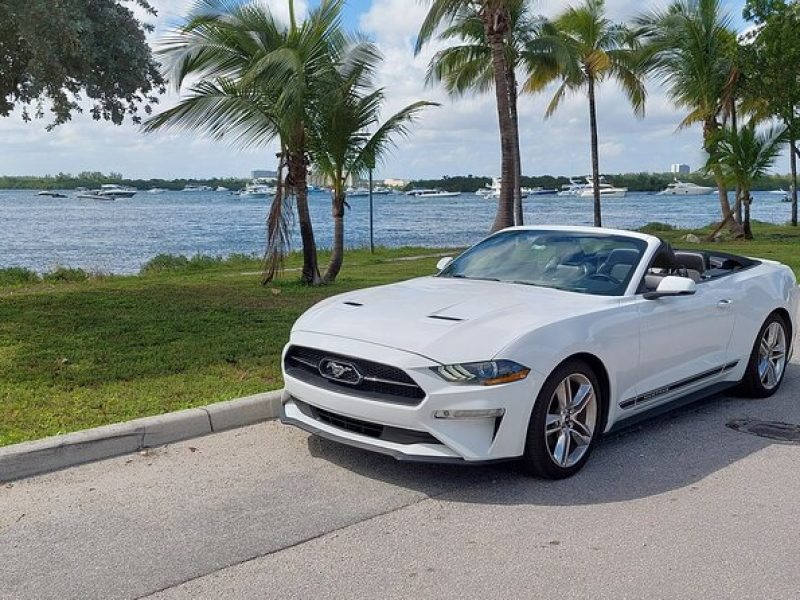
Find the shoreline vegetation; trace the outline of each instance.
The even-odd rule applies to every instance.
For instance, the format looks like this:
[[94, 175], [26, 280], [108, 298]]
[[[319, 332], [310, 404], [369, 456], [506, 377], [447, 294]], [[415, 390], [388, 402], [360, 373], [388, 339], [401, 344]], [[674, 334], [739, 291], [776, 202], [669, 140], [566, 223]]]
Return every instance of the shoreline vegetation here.
[[[378, 248], [373, 256], [365, 249], [348, 251], [340, 277], [332, 284], [311, 287], [298, 281], [302, 254], [288, 255], [285, 274], [267, 286], [260, 284], [258, 275], [263, 264], [259, 258], [235, 254], [229, 258], [156, 256], [136, 275], [92, 274], [65, 267], [43, 277], [22, 269], [0, 269], [0, 446], [229, 399], [281, 387], [280, 354], [293, 322], [303, 311], [323, 298], [350, 290], [433, 274], [439, 256], [457, 249], [413, 248]], [[799, 230], [793, 227], [754, 222], [755, 240], [732, 239], [727, 231], [718, 242], [691, 243], [683, 240], [690, 233], [702, 239], [712, 227], [682, 231], [661, 223], [651, 223], [641, 229], [667, 239], [677, 247], [707, 247], [784, 262], [800, 276]]]
[[[142, 179], [126, 178], [116, 173], [105, 174], [95, 173], [65, 174], [38, 176], [0, 176], [0, 190], [73, 190], [79, 187], [96, 188], [103, 184], [117, 184], [136, 188], [142, 192], [152, 188], [160, 188], [172, 191], [180, 191], [187, 185], [204, 185], [215, 188], [221, 186], [234, 190], [242, 189], [250, 180], [245, 178], [229, 178], [223, 177], [204, 179]], [[618, 187], [627, 187], [630, 192], [659, 192], [676, 179], [704, 186], [717, 186], [713, 177], [696, 172], [685, 174], [640, 172], [632, 173], [606, 174], [606, 179]], [[406, 191], [417, 188], [440, 189], [450, 192], [472, 193], [491, 184], [492, 180], [490, 176], [470, 174], [411, 180], [398, 191]], [[561, 175], [521, 176], [521, 187], [540, 187], [548, 189], [559, 189], [570, 182], [569, 176]], [[752, 191], [763, 191], [779, 189], [789, 190], [791, 185], [791, 175], [772, 174], [756, 180]], [[583, 175], [576, 176], [583, 181]]]

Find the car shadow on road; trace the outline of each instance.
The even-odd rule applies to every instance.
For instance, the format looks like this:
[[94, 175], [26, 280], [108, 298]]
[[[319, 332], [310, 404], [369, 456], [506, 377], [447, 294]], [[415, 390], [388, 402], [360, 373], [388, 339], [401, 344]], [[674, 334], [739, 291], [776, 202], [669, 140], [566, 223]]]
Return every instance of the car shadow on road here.
[[312, 455], [365, 477], [413, 490], [453, 502], [500, 504], [561, 505], [598, 504], [638, 499], [689, 486], [701, 486], [703, 479], [777, 442], [729, 429], [725, 424], [734, 419], [749, 418], [768, 419], [800, 423], [800, 365], [791, 364], [787, 370], [787, 379], [776, 396], [761, 400], [744, 399], [728, 395], [717, 395], [703, 401], [655, 418], [602, 439], [585, 468], [573, 478], [560, 481], [544, 481], [527, 476], [518, 464], [512, 462], [485, 466], [437, 465], [401, 462], [386, 456], [352, 448], [313, 436], [309, 437], [308, 446]]

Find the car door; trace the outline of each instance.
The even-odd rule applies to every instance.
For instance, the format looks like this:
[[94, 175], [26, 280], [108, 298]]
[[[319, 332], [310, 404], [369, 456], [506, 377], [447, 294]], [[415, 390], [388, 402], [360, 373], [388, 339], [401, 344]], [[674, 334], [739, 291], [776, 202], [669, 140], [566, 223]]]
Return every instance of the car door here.
[[637, 391], [637, 397], [622, 399], [620, 406], [627, 412], [639, 412], [706, 386], [719, 379], [722, 373], [732, 368], [729, 347], [735, 321], [735, 296], [727, 277], [715, 281], [699, 282], [693, 295], [669, 297], [646, 301], [641, 294], [637, 296], [640, 345]]

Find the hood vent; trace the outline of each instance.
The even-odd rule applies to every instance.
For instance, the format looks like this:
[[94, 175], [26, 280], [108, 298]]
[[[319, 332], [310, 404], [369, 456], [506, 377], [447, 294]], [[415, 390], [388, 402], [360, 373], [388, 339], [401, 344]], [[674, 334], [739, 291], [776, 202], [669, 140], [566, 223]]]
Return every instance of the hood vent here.
[[352, 301], [344, 301], [343, 304], [354, 307], [359, 307], [363, 306], [363, 304], [358, 302]]
[[429, 315], [428, 318], [440, 320], [456, 322], [460, 322], [464, 320], [464, 319], [456, 317], [447, 316], [441, 315]]

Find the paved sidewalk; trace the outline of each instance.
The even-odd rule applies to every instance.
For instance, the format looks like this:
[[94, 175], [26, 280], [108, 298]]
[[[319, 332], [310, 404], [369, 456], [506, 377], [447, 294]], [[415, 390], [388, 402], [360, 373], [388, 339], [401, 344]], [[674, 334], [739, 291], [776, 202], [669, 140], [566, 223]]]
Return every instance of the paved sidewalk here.
[[800, 445], [782, 444], [726, 428], [729, 419], [752, 417], [800, 423], [800, 366], [790, 365], [782, 391], [772, 399], [753, 401], [722, 396], [602, 441], [586, 470], [568, 481], [546, 482], [527, 478], [508, 466], [462, 468], [398, 463], [389, 458], [343, 447], [271, 422], [186, 441], [158, 450], [115, 458], [0, 486], [0, 598], [260, 598], [607, 598], [796, 598], [800, 587], [800, 467]]

